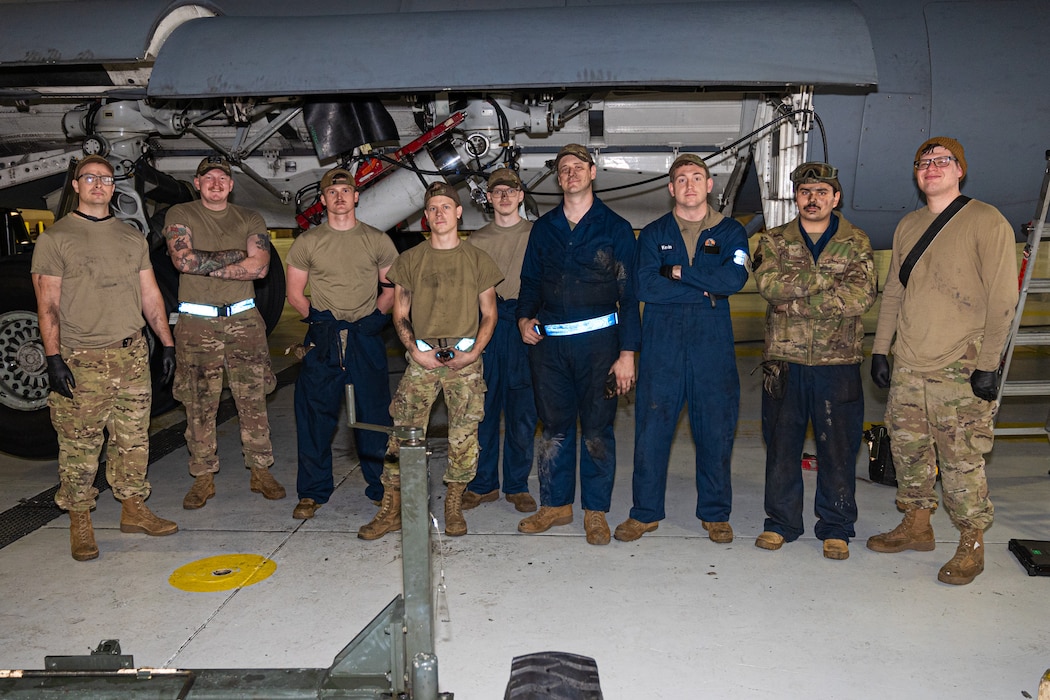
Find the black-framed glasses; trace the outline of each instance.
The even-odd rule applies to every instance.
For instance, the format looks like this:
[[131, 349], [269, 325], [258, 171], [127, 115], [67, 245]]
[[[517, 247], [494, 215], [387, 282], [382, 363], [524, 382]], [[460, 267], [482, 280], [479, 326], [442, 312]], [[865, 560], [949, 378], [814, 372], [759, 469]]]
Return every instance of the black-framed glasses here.
[[115, 182], [115, 178], [112, 176], [91, 174], [89, 173], [80, 175], [77, 179], [83, 181], [86, 185], [91, 186], [98, 182], [105, 186], [112, 186]]
[[511, 188], [501, 188], [489, 190], [488, 194], [494, 198], [506, 199], [515, 195], [520, 192], [520, 188]]
[[958, 160], [953, 156], [939, 156], [933, 158], [921, 159], [914, 162], [914, 168], [917, 170], [927, 170], [931, 165], [935, 165], [938, 168], [947, 168], [951, 162]]

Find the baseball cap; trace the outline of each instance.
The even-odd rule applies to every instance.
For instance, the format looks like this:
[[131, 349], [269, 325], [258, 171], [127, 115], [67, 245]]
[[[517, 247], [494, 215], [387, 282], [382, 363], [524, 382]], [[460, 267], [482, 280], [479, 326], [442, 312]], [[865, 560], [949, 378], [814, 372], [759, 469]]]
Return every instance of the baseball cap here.
[[923, 153], [932, 147], [940, 146], [950, 151], [957, 161], [962, 171], [962, 177], [965, 177], [967, 170], [964, 149], [960, 142], [953, 138], [942, 136], [930, 138], [922, 144], [916, 152], [915, 161], [919, 161]]
[[556, 169], [562, 158], [566, 156], [573, 156], [589, 164], [594, 165], [593, 159], [587, 148], [579, 144], [571, 143], [562, 147], [558, 153], [555, 160], [555, 167]]
[[114, 166], [105, 158], [98, 155], [89, 155], [78, 161], [74, 174], [74, 179], [78, 179], [84, 167], [90, 164], [95, 163], [101, 164], [108, 168], [111, 173], [114, 172]]
[[710, 171], [704, 160], [700, 157], [694, 154], [685, 153], [678, 156], [672, 164], [669, 170], [669, 174], [672, 178], [675, 172], [678, 168], [688, 164], [696, 165], [701, 168], [706, 172], [708, 177], [710, 177]]
[[321, 180], [320, 187], [322, 193], [334, 184], [347, 184], [356, 190], [356, 182], [354, 176], [347, 170], [343, 168], [335, 168], [325, 173]]
[[442, 181], [437, 181], [431, 183], [427, 188], [424, 201], [424, 207], [428, 203], [431, 198], [438, 196], [444, 196], [453, 200], [457, 206], [461, 206], [459, 196], [455, 188], [447, 183]]
[[837, 177], [838, 169], [824, 162], [811, 161], [801, 164], [793, 170], [790, 177], [796, 188], [800, 185], [804, 184], [825, 183], [831, 185], [835, 192], [841, 192], [841, 186]]
[[522, 188], [522, 183], [516, 172], [509, 168], [500, 168], [493, 172], [490, 176], [487, 182], [487, 188], [490, 192], [494, 188], [501, 185], [518, 189]]
[[196, 176], [199, 177], [214, 169], [219, 169], [224, 172], [227, 176], [232, 177], [232, 169], [228, 160], [224, 157], [220, 155], [207, 156], [201, 161], [196, 170]]

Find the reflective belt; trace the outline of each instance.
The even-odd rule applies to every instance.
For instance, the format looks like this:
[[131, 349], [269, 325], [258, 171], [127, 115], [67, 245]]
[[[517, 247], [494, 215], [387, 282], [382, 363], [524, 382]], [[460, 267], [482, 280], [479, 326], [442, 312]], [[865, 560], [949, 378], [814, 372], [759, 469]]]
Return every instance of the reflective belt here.
[[[461, 338], [455, 344], [453, 348], [462, 352], [467, 352], [475, 345], [475, 338]], [[415, 343], [418, 349], [423, 352], [428, 352], [434, 349], [432, 345], [426, 341], [421, 339], [416, 339]], [[440, 347], [448, 347], [447, 342], [452, 339], [435, 339], [435, 342], [438, 342]]]
[[255, 298], [249, 298], [232, 304], [227, 306], [217, 306], [187, 302], [180, 302], [178, 306], [178, 312], [190, 315], [204, 317], [223, 317], [235, 315], [256, 307]]
[[585, 333], [609, 327], [618, 324], [618, 314], [614, 312], [607, 315], [569, 323], [557, 324], [549, 324], [535, 327], [540, 335], [553, 336], [567, 336]]

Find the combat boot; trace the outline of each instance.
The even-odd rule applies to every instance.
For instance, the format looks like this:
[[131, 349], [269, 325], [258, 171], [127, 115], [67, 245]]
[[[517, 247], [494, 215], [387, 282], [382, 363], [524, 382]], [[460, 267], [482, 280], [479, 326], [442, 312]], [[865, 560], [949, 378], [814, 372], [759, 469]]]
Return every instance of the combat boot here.
[[939, 571], [938, 580], [947, 584], [960, 585], [968, 584], [984, 570], [984, 556], [983, 531], [975, 528], [963, 529], [960, 537], [960, 541], [955, 554]]
[[176, 523], [158, 517], [146, 506], [142, 497], [137, 496], [123, 500], [120, 524], [120, 531], [126, 533], [142, 533], [153, 536], [161, 536], [173, 534], [179, 530]]
[[445, 504], [445, 535], [452, 537], [467, 535], [467, 525], [462, 510], [462, 499], [466, 484], [461, 482], [452, 482], [447, 484]]
[[478, 507], [481, 503], [492, 502], [499, 499], [499, 489], [483, 494], [478, 494], [468, 490], [463, 493], [462, 500], [462, 509], [466, 510]]
[[520, 521], [518, 527], [518, 531], [527, 534], [535, 534], [547, 531], [554, 526], [566, 525], [573, 522], [572, 504], [554, 507], [542, 505], [537, 513]]
[[360, 528], [358, 534], [359, 538], [365, 540], [375, 540], [390, 532], [399, 531], [402, 525], [401, 518], [401, 500], [400, 483], [399, 478], [391, 483], [384, 483], [384, 495], [378, 511], [372, 521]]
[[216, 492], [213, 473], [207, 473], [196, 476], [193, 484], [184, 498], [183, 505], [183, 509], [198, 509], [202, 507], [206, 504], [207, 500], [214, 496]]
[[866, 545], [868, 549], [882, 553], [895, 553], [910, 549], [917, 551], [931, 551], [935, 549], [935, 542], [934, 533], [929, 521], [933, 509], [915, 509], [905, 512], [903, 520], [896, 528], [889, 532], [872, 536], [867, 541]]
[[279, 500], [286, 497], [286, 490], [273, 476], [269, 468], [261, 467], [251, 467], [250, 489], [252, 492], [262, 494], [267, 500]]
[[96, 543], [89, 511], [69, 511], [70, 523], [70, 532], [71, 554], [76, 561], [85, 561], [94, 559], [99, 556], [99, 550]]

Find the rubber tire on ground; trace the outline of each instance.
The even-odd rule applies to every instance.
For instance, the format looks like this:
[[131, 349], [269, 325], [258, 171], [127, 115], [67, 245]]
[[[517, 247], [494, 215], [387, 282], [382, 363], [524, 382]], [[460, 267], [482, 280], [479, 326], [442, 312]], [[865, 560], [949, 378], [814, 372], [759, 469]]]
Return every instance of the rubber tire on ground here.
[[510, 679], [503, 700], [602, 700], [603, 696], [599, 683], [597, 664], [593, 658], [569, 653], [548, 651], [515, 657], [512, 662]]
[[[24, 411], [0, 404], [0, 451], [19, 457], [30, 459], [52, 459], [58, 455], [57, 436], [51, 423], [49, 411], [46, 407], [30, 411]], [[15, 311], [30, 311], [35, 315], [37, 308], [30, 272], [31, 257], [27, 255], [0, 260], [0, 314]]]

